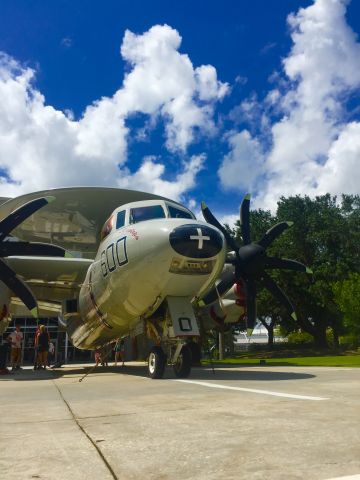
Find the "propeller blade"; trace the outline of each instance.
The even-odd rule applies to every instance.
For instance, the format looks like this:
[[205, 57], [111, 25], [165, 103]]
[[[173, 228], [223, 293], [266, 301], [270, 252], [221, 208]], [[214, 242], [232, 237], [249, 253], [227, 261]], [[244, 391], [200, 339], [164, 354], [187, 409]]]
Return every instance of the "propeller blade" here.
[[250, 198], [251, 198], [250, 194], [246, 194], [246, 195], [242, 201], [240, 208], [240, 216], [241, 232], [244, 244], [246, 245], [250, 243], [251, 242], [250, 231], [250, 216], [249, 212], [250, 204]]
[[245, 286], [246, 290], [246, 308], [247, 324], [247, 328], [253, 328], [256, 322], [256, 318], [257, 314], [256, 309], [256, 287], [254, 281], [250, 279], [244, 279]]
[[41, 256], [64, 257], [69, 256], [65, 249], [55, 245], [44, 243], [37, 242], [33, 242], [11, 241], [12, 242], [6, 241], [0, 243], [0, 257], [15, 256]]
[[293, 222], [282, 222], [277, 224], [268, 230], [259, 242], [256, 242], [261, 246], [266, 249], [278, 236], [282, 234], [285, 230], [293, 225]]
[[199, 302], [199, 306], [205, 306], [210, 304], [218, 300], [219, 300], [219, 296], [221, 297], [234, 285], [235, 281], [235, 276], [233, 270], [227, 270], [222, 274], [222, 278], [220, 282], [209, 291]]
[[205, 203], [206, 202], [201, 202], [201, 207], [204, 218], [207, 222], [219, 229], [223, 234], [229, 247], [236, 252], [237, 252], [239, 247], [238, 246], [233, 238], [227, 231], [219, 222], [212, 213]]
[[297, 317], [293, 306], [288, 298], [283, 291], [265, 271], [262, 275], [261, 282], [276, 299], [285, 307], [289, 314], [292, 319], [296, 321]]
[[35, 199], [23, 205], [10, 214], [4, 219], [0, 223], [0, 241], [4, 239], [13, 230], [35, 212], [55, 199], [56, 198], [52, 196], [48, 196]]
[[33, 294], [29, 288], [15, 273], [4, 261], [0, 259], [0, 279], [25, 305], [31, 312], [34, 317], [38, 317], [38, 308], [36, 300]]
[[284, 269], [291, 270], [308, 273], [311, 274], [312, 272], [313, 271], [300, 262], [294, 260], [286, 259], [271, 257], [266, 257], [264, 267], [270, 269]]

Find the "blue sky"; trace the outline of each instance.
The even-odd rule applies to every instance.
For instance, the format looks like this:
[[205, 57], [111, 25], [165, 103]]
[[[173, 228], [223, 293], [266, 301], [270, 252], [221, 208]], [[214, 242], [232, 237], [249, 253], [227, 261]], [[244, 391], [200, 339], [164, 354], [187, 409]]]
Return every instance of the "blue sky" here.
[[359, 118], [360, 50], [357, 35], [360, 31], [360, 5], [357, 1], [329, 0], [306, 1], [280, 0], [170, 2], [166, 1], [61, 1], [1, 0], [0, 12], [0, 196], [12, 196], [33, 190], [70, 185], [107, 185], [151, 191], [183, 202], [197, 212], [201, 200], [205, 200], [220, 217], [228, 221], [234, 219], [244, 192], [251, 191], [256, 207], [274, 209], [280, 195], [360, 193], [360, 127]]

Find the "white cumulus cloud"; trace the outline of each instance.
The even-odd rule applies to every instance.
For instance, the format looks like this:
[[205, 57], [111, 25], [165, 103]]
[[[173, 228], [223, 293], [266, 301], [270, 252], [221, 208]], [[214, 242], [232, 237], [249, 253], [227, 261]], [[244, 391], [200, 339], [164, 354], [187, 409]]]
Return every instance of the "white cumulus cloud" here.
[[[238, 170], [238, 175], [247, 170], [244, 179], [248, 186], [255, 185], [258, 191], [256, 206], [275, 209], [277, 201], [281, 195], [307, 194], [312, 196], [329, 192], [333, 194], [360, 192], [360, 150], [359, 135], [360, 125], [346, 109], [347, 101], [354, 92], [358, 94], [360, 86], [360, 46], [356, 36], [345, 20], [347, 0], [316, 0], [313, 5], [301, 9], [295, 14], [291, 14], [288, 19], [293, 45], [288, 55], [283, 61], [283, 72], [279, 76], [279, 87], [269, 92], [263, 102], [263, 112], [253, 112], [259, 119], [259, 136], [247, 137], [247, 144], [254, 147], [247, 152], [239, 152], [237, 143], [230, 143], [230, 152], [225, 158], [219, 172], [222, 183], [227, 188], [234, 186], [233, 174]], [[254, 163], [251, 159], [258, 149], [256, 141], [263, 145], [264, 161], [262, 172], [255, 178], [251, 167]], [[277, 116], [267, 116], [267, 123], [261, 120], [270, 104]], [[267, 148], [262, 139], [267, 135]], [[245, 186], [240, 181], [240, 190]]]
[[[194, 68], [188, 56], [179, 52], [181, 38], [177, 31], [166, 25], [156, 25], [140, 36], [126, 30], [120, 52], [129, 67], [122, 86], [110, 97], [103, 97], [89, 105], [79, 119], [75, 119], [70, 112], [57, 110], [46, 104], [46, 100], [36, 86], [36, 71], [22, 65], [4, 53], [0, 53], [0, 182], [1, 196], [11, 196], [38, 189], [72, 185], [120, 185], [152, 191], [178, 199], [195, 184], [195, 178], [203, 163], [204, 156], [200, 155], [188, 158], [187, 149], [196, 139], [195, 131], [198, 135], [211, 135], [216, 131], [213, 116], [216, 103], [222, 99], [228, 90], [228, 85], [219, 81], [214, 67], [205, 65]], [[160, 118], [164, 122], [166, 146], [173, 154], [181, 156], [180, 168], [173, 181], [165, 180], [167, 172], [160, 158], [156, 161], [145, 159], [138, 171], [132, 174], [127, 151], [129, 138], [137, 139], [138, 132], [132, 132], [128, 120], [136, 113], [144, 113], [154, 125]]]
[[212, 119], [214, 103], [224, 97], [228, 90], [228, 85], [217, 80], [217, 76], [215, 68], [209, 65], [204, 65], [194, 69], [188, 56], [177, 51], [181, 43], [181, 38], [177, 31], [166, 25], [153, 27], [142, 36], [138, 36], [127, 30], [121, 49], [122, 56], [133, 66], [133, 70], [127, 75], [124, 81], [124, 88], [115, 94], [119, 109], [125, 113], [140, 111], [151, 115], [160, 114], [167, 119], [166, 131], [168, 149], [172, 151], [185, 151], [187, 147], [194, 139], [194, 129], [200, 129], [204, 132], [211, 134], [215, 132], [215, 127]]
[[161, 195], [175, 200], [179, 200], [182, 194], [195, 186], [195, 179], [197, 174], [202, 168], [206, 157], [203, 153], [202, 155], [193, 155], [188, 162], [183, 162], [182, 172], [178, 173], [173, 181], [164, 180], [163, 177], [165, 170], [165, 166], [157, 162], [156, 158], [150, 157], [146, 157], [140, 167], [134, 175], [127, 172], [118, 181], [118, 186], [122, 188], [137, 189]]
[[255, 181], [262, 172], [264, 159], [260, 143], [257, 139], [252, 138], [250, 134], [246, 129], [239, 133], [235, 133], [229, 136], [230, 152], [225, 156], [219, 171], [219, 176], [222, 184], [225, 188], [230, 189], [251, 190]]

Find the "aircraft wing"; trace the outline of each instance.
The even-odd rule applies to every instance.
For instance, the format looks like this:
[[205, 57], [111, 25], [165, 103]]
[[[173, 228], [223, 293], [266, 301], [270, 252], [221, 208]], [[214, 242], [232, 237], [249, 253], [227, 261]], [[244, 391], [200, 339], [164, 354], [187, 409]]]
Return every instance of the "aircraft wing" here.
[[[80, 288], [85, 278], [87, 270], [92, 263], [92, 259], [47, 257], [21, 256], [23, 257], [10, 257], [6, 258], [6, 262], [26, 283], [31, 289], [36, 296], [41, 314], [57, 314], [61, 309], [61, 302], [65, 299], [69, 299], [77, 297]], [[10, 309], [11, 313], [19, 315], [29, 313], [20, 300], [12, 297]]]
[[73, 253], [78, 257], [94, 258], [100, 241], [101, 228], [114, 209], [129, 202], [152, 199], [164, 199], [164, 197], [148, 193], [122, 189], [99, 187], [68, 187], [70, 188], [51, 189], [27, 194], [11, 199], [0, 198], [0, 219], [5, 217], [22, 205], [36, 198], [51, 196], [55, 196], [55, 201], [48, 204], [36, 212], [12, 231], [12, 235], [26, 241], [44, 242], [58, 245]]

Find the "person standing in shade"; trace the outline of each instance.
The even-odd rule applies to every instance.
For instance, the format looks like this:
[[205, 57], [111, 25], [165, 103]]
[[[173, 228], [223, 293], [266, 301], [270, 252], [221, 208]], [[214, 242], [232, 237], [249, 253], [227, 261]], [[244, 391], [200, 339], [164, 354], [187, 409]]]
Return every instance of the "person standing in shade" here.
[[117, 362], [120, 361], [122, 361], [122, 366], [124, 366], [124, 347], [125, 347], [123, 339], [118, 338], [114, 348], [115, 352], [115, 362], [114, 366], [117, 366]]
[[45, 370], [48, 365], [48, 357], [49, 345], [50, 341], [49, 334], [46, 329], [45, 325], [40, 325], [40, 332], [37, 337], [37, 351], [38, 353], [37, 358], [37, 362], [38, 368], [41, 368], [41, 365]]
[[20, 367], [21, 359], [21, 349], [23, 338], [23, 334], [20, 329], [20, 325], [16, 325], [15, 330], [15, 331], [11, 333], [8, 337], [8, 340], [11, 344], [11, 358], [12, 370], [16, 370], [22, 368]]
[[38, 364], [38, 337], [40, 333], [40, 326], [42, 325], [38, 325], [35, 333], [34, 340], [34, 370], [36, 370], [39, 368], [40, 368]]
[[108, 358], [109, 354], [111, 351], [111, 346], [109, 351], [109, 348], [106, 344], [105, 346], [101, 347], [100, 352], [101, 350], [101, 365], [107, 367], [108, 365]]
[[0, 333], [0, 375], [4, 375], [9, 373], [9, 369], [8, 371], [7, 366], [8, 351], [10, 348], [10, 343], [8, 340], [8, 335], [1, 335]]
[[102, 358], [101, 349], [99, 348], [98, 347], [95, 351], [95, 359], [96, 365], [94, 366], [98, 367], [99, 363], [101, 363], [102, 359], [101, 356]]
[[53, 342], [51, 340], [49, 344], [48, 356], [49, 360], [49, 364], [54, 362], [55, 358], [55, 346]]

